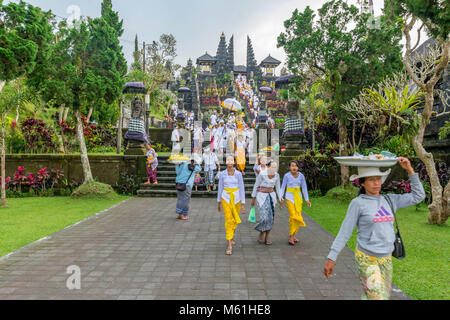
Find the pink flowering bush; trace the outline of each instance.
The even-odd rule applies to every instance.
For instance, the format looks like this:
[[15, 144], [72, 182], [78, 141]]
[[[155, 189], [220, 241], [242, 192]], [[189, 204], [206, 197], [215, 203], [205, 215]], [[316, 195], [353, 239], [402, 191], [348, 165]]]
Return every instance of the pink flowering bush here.
[[13, 177], [5, 177], [6, 189], [11, 191], [20, 193], [31, 190], [38, 191], [44, 191], [56, 187], [61, 181], [64, 176], [62, 169], [51, 169], [50, 172], [46, 168], [42, 168], [36, 173], [28, 172], [30, 173], [25, 173], [25, 169], [23, 166], [19, 166]]

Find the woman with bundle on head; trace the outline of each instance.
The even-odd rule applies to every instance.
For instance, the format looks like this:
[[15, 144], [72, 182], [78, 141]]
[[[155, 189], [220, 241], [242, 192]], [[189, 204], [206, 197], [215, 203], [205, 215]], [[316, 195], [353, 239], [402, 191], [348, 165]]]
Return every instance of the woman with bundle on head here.
[[329, 255], [324, 267], [324, 274], [329, 279], [333, 274], [337, 257], [346, 244], [352, 234], [353, 230], [357, 227], [357, 244], [355, 252], [356, 265], [363, 291], [362, 300], [388, 300], [390, 296], [392, 275], [392, 257], [395, 247], [396, 236], [394, 228], [395, 212], [399, 209], [415, 205], [421, 202], [426, 198], [423, 186], [407, 158], [399, 157], [397, 162], [408, 172], [412, 192], [407, 194], [396, 194], [380, 195], [381, 188], [391, 170], [383, 172], [377, 167], [358, 167], [358, 174], [350, 177], [351, 182], [358, 179], [361, 186], [360, 195], [351, 201], [345, 218], [338, 234], [331, 247]]
[[189, 161], [184, 161], [176, 166], [176, 170], [177, 198], [177, 202], [176, 209], [177, 219], [184, 220], [189, 220], [188, 214], [194, 180], [195, 174], [201, 171], [201, 165], [200, 167], [201, 160], [197, 154], [193, 154]]

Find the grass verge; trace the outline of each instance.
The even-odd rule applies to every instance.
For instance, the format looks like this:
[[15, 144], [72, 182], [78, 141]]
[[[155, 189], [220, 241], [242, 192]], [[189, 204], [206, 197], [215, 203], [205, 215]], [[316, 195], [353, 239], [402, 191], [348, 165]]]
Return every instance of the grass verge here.
[[[449, 266], [450, 250], [450, 229], [447, 223], [441, 226], [429, 225], [427, 221], [428, 210], [425, 205], [421, 205], [417, 211], [415, 207], [398, 210], [398, 222], [403, 241], [405, 242], [406, 258], [402, 260], [393, 259], [394, 268], [393, 277], [394, 284], [415, 300], [450, 300], [450, 270]], [[312, 208], [305, 208], [305, 212], [330, 233], [336, 236], [345, 217], [349, 201], [341, 201], [326, 197], [312, 198]], [[353, 252], [356, 245], [356, 228], [347, 245]]]
[[8, 208], [0, 208], [0, 257], [5, 255], [29, 244], [44, 237], [52, 234], [71, 225], [108, 208], [128, 198], [128, 197], [116, 195], [115, 197], [108, 199], [97, 199], [93, 198], [89, 199], [74, 199], [66, 197], [42, 198], [31, 198], [7, 199]]

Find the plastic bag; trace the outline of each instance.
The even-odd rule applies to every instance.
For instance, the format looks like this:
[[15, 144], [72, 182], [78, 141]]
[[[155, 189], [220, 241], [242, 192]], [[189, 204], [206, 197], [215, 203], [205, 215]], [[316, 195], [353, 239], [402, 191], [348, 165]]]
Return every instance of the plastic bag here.
[[249, 222], [256, 223], [256, 220], [255, 209], [256, 208], [252, 207], [249, 214], [248, 220]]

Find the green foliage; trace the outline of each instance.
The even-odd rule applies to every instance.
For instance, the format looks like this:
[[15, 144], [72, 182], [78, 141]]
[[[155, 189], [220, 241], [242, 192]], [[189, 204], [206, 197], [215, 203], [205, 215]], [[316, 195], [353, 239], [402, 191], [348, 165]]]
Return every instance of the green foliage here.
[[385, 0], [385, 10], [393, 20], [399, 18], [404, 19], [409, 13], [417, 17], [424, 22], [428, 30], [432, 37], [440, 37], [444, 40], [448, 39], [450, 32], [450, 7], [448, 1], [432, 0], [425, 1], [421, 0]]
[[326, 197], [330, 198], [337, 199], [340, 201], [350, 201], [358, 196], [359, 189], [353, 186], [354, 185], [349, 185], [345, 187], [347, 188], [342, 188], [342, 186], [339, 186], [329, 190], [326, 195]]
[[374, 125], [377, 127], [378, 139], [383, 142], [389, 137], [393, 135], [402, 135], [407, 142], [406, 137], [410, 137], [415, 135], [419, 126], [419, 116], [416, 112], [416, 108], [422, 103], [424, 94], [422, 90], [409, 88], [409, 77], [404, 73], [399, 73], [387, 78], [381, 82], [372, 87], [363, 89], [358, 96], [354, 98], [347, 103], [342, 105], [342, 109], [346, 110], [351, 120], [356, 121], [360, 121], [367, 125]]
[[440, 128], [439, 133], [439, 139], [443, 140], [449, 136], [450, 134], [450, 121], [446, 121], [444, 126]]
[[21, 1], [19, 4], [13, 3], [6, 5], [0, 4], [0, 16], [2, 16], [2, 24], [0, 30], [0, 80], [11, 81], [23, 75], [29, 74], [35, 69], [36, 57], [39, 49], [38, 44], [34, 41], [32, 29], [34, 28], [33, 24], [38, 22], [38, 9]]
[[49, 75], [42, 88], [43, 95], [45, 102], [54, 99], [58, 105], [64, 104], [72, 109], [86, 112], [88, 108], [109, 105], [116, 102], [121, 95], [124, 82], [123, 76], [126, 72], [126, 64], [118, 38], [120, 33], [116, 29], [120, 28], [120, 23], [116, 25], [110, 8], [106, 5], [102, 11], [107, 17], [93, 18], [80, 22], [79, 28], [69, 29], [65, 23], [60, 23], [58, 34], [59, 41], [54, 45], [51, 61], [51, 67], [48, 71]]
[[386, 76], [403, 68], [401, 60], [401, 30], [399, 24], [390, 22], [383, 16], [379, 17], [381, 21], [380, 29], [369, 27], [368, 21], [371, 15], [360, 13], [358, 7], [347, 5], [343, 0], [333, 0], [325, 3], [316, 13], [308, 7], [302, 12], [295, 10], [290, 18], [284, 22], [285, 32], [278, 37], [278, 46], [284, 48], [288, 57], [288, 67], [294, 74], [299, 76], [299, 83], [303, 82], [319, 75], [323, 78], [328, 72], [331, 86], [328, 96], [335, 108], [354, 97], [361, 89], [381, 80]]
[[415, 157], [416, 155], [414, 149], [410, 143], [401, 136], [396, 135], [398, 136], [393, 136], [388, 139], [385, 140], [382, 149], [385, 150], [389, 151], [399, 156], [410, 158]]
[[131, 175], [125, 172], [120, 174], [120, 181], [117, 185], [116, 183], [116, 187], [118, 190], [119, 194], [126, 195], [136, 195], [136, 194], [140, 187], [141, 182], [140, 181], [140, 177], [137, 175]]
[[85, 198], [89, 199], [90, 198], [105, 199], [112, 200], [117, 196], [113, 189], [110, 185], [97, 182], [93, 180], [93, 182], [86, 183], [77, 188], [72, 194], [71, 197], [75, 199]]

